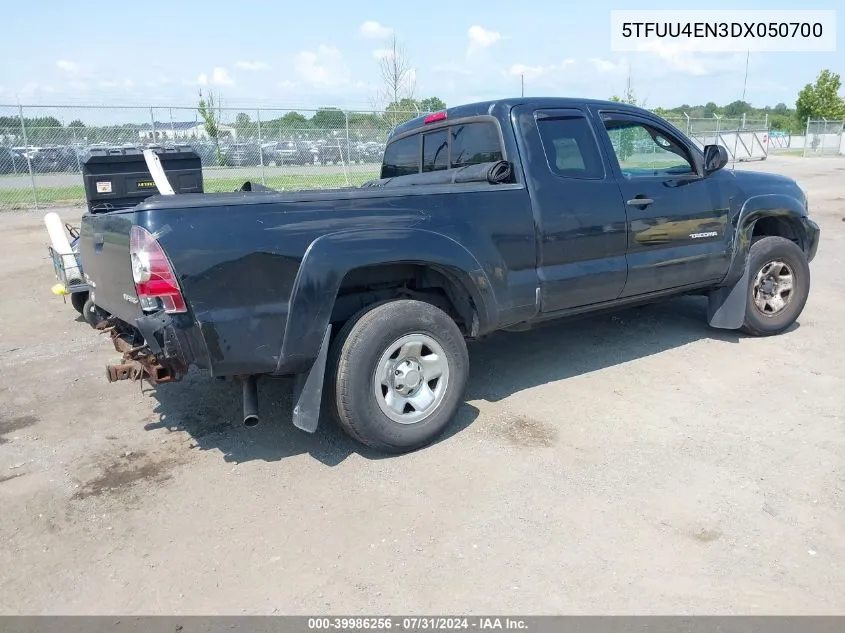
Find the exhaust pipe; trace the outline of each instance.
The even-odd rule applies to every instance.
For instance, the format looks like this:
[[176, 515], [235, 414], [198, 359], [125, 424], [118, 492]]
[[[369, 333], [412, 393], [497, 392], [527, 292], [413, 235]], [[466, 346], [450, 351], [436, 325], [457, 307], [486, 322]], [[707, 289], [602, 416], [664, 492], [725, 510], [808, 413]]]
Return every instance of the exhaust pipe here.
[[247, 427], [254, 427], [259, 424], [257, 382], [255, 375], [249, 375], [243, 379], [243, 424]]

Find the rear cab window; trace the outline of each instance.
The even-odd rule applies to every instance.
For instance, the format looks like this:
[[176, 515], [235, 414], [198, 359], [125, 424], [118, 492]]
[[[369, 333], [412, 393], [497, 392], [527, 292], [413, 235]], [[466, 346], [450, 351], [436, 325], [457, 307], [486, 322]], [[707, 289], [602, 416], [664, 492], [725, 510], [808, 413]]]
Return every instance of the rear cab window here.
[[491, 121], [472, 121], [439, 127], [433, 130], [422, 128], [412, 134], [390, 142], [385, 149], [381, 173], [381, 179], [419, 173], [464, 167], [470, 165], [503, 160], [504, 154], [498, 127]]
[[605, 175], [604, 167], [596, 138], [584, 114], [567, 114], [536, 119], [537, 125], [549, 168], [554, 174], [566, 178], [593, 179], [603, 179]]
[[384, 154], [381, 174], [381, 178], [389, 178], [419, 173], [420, 167], [419, 134], [410, 136], [399, 139], [388, 144]]

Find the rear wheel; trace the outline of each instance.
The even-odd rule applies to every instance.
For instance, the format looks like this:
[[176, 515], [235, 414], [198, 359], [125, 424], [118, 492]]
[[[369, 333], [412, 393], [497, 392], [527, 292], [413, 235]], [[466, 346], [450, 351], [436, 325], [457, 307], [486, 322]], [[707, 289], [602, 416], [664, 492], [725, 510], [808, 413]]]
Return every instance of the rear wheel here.
[[80, 292], [71, 293], [70, 298], [71, 303], [75, 310], [81, 314], [84, 314], [84, 307], [89, 295], [90, 294], [86, 291]]
[[107, 313], [95, 305], [89, 295], [83, 306], [82, 314], [86, 322], [93, 327], [108, 317]]
[[397, 453], [413, 450], [429, 443], [450, 423], [462, 401], [468, 373], [468, 354], [463, 336], [455, 323], [445, 312], [428, 303], [412, 300], [395, 300], [373, 306], [360, 312], [343, 327], [333, 343], [329, 363], [328, 385], [331, 391], [329, 403], [342, 428], [355, 439], [378, 450]]
[[793, 324], [802, 312], [808, 297], [810, 286], [810, 276], [809, 265], [802, 249], [790, 240], [776, 236], [768, 236], [755, 241], [750, 248], [748, 263], [750, 275], [745, 318], [742, 330], [750, 335], [765, 336], [780, 333]]

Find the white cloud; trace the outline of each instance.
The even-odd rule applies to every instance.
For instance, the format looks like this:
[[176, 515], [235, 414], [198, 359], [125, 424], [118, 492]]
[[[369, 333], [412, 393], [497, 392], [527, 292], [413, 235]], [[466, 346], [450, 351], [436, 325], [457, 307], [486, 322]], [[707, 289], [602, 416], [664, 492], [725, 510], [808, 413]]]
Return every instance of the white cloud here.
[[204, 72], [197, 77], [196, 83], [200, 85], [230, 85], [234, 83], [230, 77], [226, 68], [222, 67], [214, 67], [210, 77]]
[[61, 70], [69, 74], [77, 74], [79, 71], [79, 67], [77, 63], [67, 60], [58, 60], [55, 65]]
[[529, 80], [534, 79], [552, 72], [556, 69], [556, 65], [550, 65], [544, 66], [540, 65], [534, 66], [530, 66], [522, 64], [512, 64], [504, 73], [505, 75], [516, 76], [523, 76]]
[[320, 44], [316, 51], [300, 51], [294, 58], [294, 69], [298, 76], [310, 84], [325, 86], [337, 86], [347, 84], [349, 80], [349, 71], [344, 62], [342, 54], [337, 48]]
[[262, 61], [238, 61], [234, 64], [237, 68], [250, 71], [256, 71], [265, 70], [269, 69], [269, 65]]
[[227, 69], [222, 67], [216, 67], [213, 69], [211, 83], [219, 85], [230, 85], [234, 83], [232, 79], [229, 76]]
[[83, 92], [88, 90], [88, 83], [84, 81], [75, 80], [67, 81], [67, 85], [71, 90]]
[[391, 36], [393, 32], [391, 28], [383, 25], [376, 21], [364, 21], [359, 28], [359, 33], [364, 37], [368, 39], [385, 39]]
[[492, 46], [502, 39], [501, 34], [496, 31], [488, 30], [478, 25], [474, 25], [469, 28], [467, 33], [469, 41], [467, 53], [470, 54], [476, 51], [487, 48]]
[[693, 52], [682, 44], [655, 39], [643, 42], [637, 47], [640, 52], [651, 53], [660, 57], [669, 69], [694, 76], [702, 76], [709, 74], [708, 62], [714, 59], [705, 53]]
[[593, 57], [588, 60], [599, 73], [611, 73], [618, 72], [622, 70], [627, 70], [628, 67], [627, 60], [624, 58], [617, 63], [601, 58]]
[[379, 60], [391, 58], [394, 52], [390, 49], [376, 49], [372, 51], [372, 55], [374, 59]]

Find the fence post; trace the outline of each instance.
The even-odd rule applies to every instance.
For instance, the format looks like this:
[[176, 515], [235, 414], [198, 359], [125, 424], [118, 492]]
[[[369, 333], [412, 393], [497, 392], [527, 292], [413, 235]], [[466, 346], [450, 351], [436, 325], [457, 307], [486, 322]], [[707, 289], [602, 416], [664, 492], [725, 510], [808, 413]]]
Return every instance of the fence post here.
[[345, 122], [346, 149], [348, 155], [351, 160], [350, 140], [349, 119], [348, 112], [344, 110]]
[[74, 155], [76, 159], [77, 167], [78, 170], [81, 174], [81, 165], [80, 161], [79, 154], [76, 147], [77, 143], [76, 128], [73, 126], [72, 131], [73, 139]]
[[804, 145], [802, 155], [802, 157], [806, 158], [807, 148], [809, 137], [810, 117], [808, 117], [806, 123], [804, 139]]
[[685, 112], [683, 113], [686, 119], [687, 124], [686, 128], [686, 132], [687, 136], [691, 136], [691, 123], [689, 115]]
[[28, 142], [24, 118], [22, 106], [23, 105], [19, 104], [19, 115], [21, 123], [21, 128], [25, 150], [25, 154], [29, 171], [35, 209], [38, 210], [38, 201], [36, 184], [29, 154]]
[[150, 107], [150, 112], [152, 131], [152, 142], [155, 143], [156, 141], [156, 136], [155, 123], [153, 107], [151, 105]]
[[768, 132], [769, 127], [768, 118], [768, 113], [765, 113], [764, 116], [764, 127]]
[[176, 143], [176, 138], [177, 140], [175, 129], [173, 118], [172, 109], [170, 106], [169, 111], [169, 115], [171, 126], [171, 132], [173, 136], [173, 141], [175, 145]]
[[828, 128], [827, 123], [827, 119], [824, 117], [822, 117], [823, 125], [821, 137], [821, 141], [819, 150], [819, 154], [823, 155], [824, 151], [825, 138], [827, 134], [827, 130]]
[[265, 178], [265, 169], [263, 151], [262, 139], [261, 126], [260, 109], [256, 109], [257, 119], [257, 129], [259, 149], [260, 160], [261, 170], [261, 179], [262, 185], [266, 185]]

